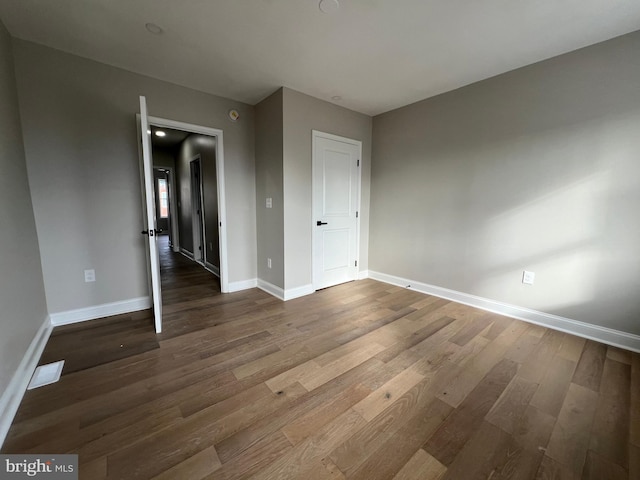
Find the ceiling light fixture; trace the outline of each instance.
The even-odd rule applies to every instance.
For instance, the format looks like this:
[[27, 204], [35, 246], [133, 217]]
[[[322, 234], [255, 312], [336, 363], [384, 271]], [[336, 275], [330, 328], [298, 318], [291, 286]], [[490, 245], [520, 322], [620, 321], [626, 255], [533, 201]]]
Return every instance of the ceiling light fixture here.
[[320, 0], [319, 4], [319, 8], [321, 12], [326, 14], [330, 14], [338, 10], [339, 8], [339, 1], [337, 0]]
[[156, 132], [155, 130], [155, 135], [159, 137], [165, 137], [166, 135], [166, 133], [164, 131], [158, 130]]
[[332, 100], [337, 101], [343, 100], [342, 99], [342, 97], [338, 95], [335, 95], [331, 97]]
[[147, 23], [146, 22], [145, 27], [150, 33], [157, 35], [159, 35], [163, 33], [163, 29], [159, 26], [157, 24], [151, 23]]

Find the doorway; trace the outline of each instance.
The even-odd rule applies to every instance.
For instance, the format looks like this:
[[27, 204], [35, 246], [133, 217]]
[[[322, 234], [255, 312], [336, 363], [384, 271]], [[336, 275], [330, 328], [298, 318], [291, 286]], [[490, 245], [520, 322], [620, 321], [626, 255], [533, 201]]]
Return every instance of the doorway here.
[[[214, 151], [216, 160], [214, 168], [216, 173], [215, 178], [216, 215], [213, 227], [217, 232], [218, 244], [220, 292], [224, 293], [228, 292], [228, 274], [225, 194], [223, 132], [217, 129], [149, 116], [145, 96], [140, 96], [140, 112], [137, 116], [138, 120], [137, 124], [140, 141], [140, 167], [143, 198], [143, 207], [146, 229], [140, 232], [149, 239], [146, 243], [148, 258], [149, 289], [152, 299], [155, 328], [157, 333], [162, 332], [162, 297], [160, 263], [158, 251], [158, 234], [159, 230], [157, 222], [153, 168], [154, 164], [151, 139], [153, 128], [168, 129], [196, 134], [209, 138], [215, 139]], [[155, 134], [160, 137], [165, 136], [165, 132], [160, 131]]]
[[172, 174], [168, 168], [164, 168], [154, 167], [154, 181], [156, 205], [156, 215], [159, 233], [167, 237], [169, 246], [173, 247], [173, 230], [172, 225], [173, 221], [173, 210], [171, 202], [174, 195], [171, 183], [172, 178]]
[[[175, 233], [172, 238], [173, 250], [182, 252], [218, 276], [220, 280], [220, 290], [224, 293], [228, 292], [228, 273], [226, 227], [223, 132], [221, 130], [149, 116], [149, 124], [156, 142], [155, 130], [161, 130], [170, 135], [175, 131], [183, 133], [183, 141], [194, 135], [200, 143], [208, 139], [212, 139], [211, 143], [214, 159], [200, 155], [192, 155], [186, 164], [188, 170], [181, 173], [189, 183], [191, 193], [187, 196], [181, 195], [185, 182], [179, 179], [181, 172], [179, 166], [175, 165], [173, 179], [174, 200], [169, 206], [174, 208], [172, 229]], [[181, 217], [185, 220], [183, 225], [178, 225]], [[215, 195], [206, 194], [215, 190]], [[207, 168], [214, 174], [207, 174]]]
[[360, 141], [350, 139], [317, 131], [312, 131], [312, 185], [313, 233], [312, 237], [313, 247], [313, 285], [315, 290], [343, 283], [357, 279], [359, 250], [360, 164], [362, 145]]
[[220, 258], [219, 251], [218, 185], [216, 171], [216, 138], [209, 136], [153, 126], [151, 130], [154, 167], [154, 175], [156, 179], [156, 222], [164, 234], [168, 229], [167, 219], [163, 218], [161, 205], [162, 199], [159, 193], [165, 175], [170, 175], [170, 179], [175, 181], [177, 188], [172, 188], [169, 200], [178, 200], [170, 205], [169, 220], [172, 228], [176, 233], [170, 240], [174, 252], [179, 252], [219, 277]]

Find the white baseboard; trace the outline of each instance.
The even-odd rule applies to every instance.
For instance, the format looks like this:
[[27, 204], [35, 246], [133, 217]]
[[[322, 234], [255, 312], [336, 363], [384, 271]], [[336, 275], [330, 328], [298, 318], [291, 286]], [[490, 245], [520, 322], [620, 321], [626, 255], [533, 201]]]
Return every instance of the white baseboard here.
[[183, 248], [180, 248], [180, 253], [182, 254], [191, 260], [195, 260], [195, 258], [193, 253]]
[[16, 371], [13, 375], [7, 387], [0, 397], [0, 447], [2, 446], [21, 402], [28, 385], [48, 340], [53, 328], [49, 317], [47, 317], [32, 340], [23, 357]]
[[219, 278], [220, 276], [220, 274], [219, 267], [214, 265], [213, 264], [209, 262], [205, 262], [205, 269], [207, 270]]
[[253, 278], [254, 279], [250, 279], [241, 281], [231, 282], [228, 283], [228, 292], [226, 293], [231, 293], [257, 287], [257, 279]]
[[285, 290], [266, 281], [258, 278], [257, 287], [283, 301], [287, 301], [314, 293], [315, 291], [312, 284], [305, 285], [303, 286]]
[[261, 279], [257, 279], [257, 288], [262, 290], [283, 301], [285, 300], [285, 296], [284, 291], [281, 287], [276, 286], [271, 283]]
[[307, 284], [309, 285], [305, 285], [298, 287], [294, 288], [285, 290], [284, 295], [284, 301], [290, 300], [311, 294], [315, 292], [315, 290], [312, 284]]
[[567, 333], [636, 352], [640, 352], [640, 336], [609, 328], [513, 305], [441, 287], [431, 285], [395, 276], [369, 270], [369, 278], [428, 294], [436, 296], [481, 309]]
[[368, 278], [369, 278], [369, 272], [368, 270], [365, 270], [358, 272], [357, 280], [362, 280]]
[[147, 309], [151, 308], [151, 300], [149, 296], [130, 299], [122, 301], [109, 303], [73, 310], [49, 314], [53, 326], [57, 326], [70, 324], [116, 315]]

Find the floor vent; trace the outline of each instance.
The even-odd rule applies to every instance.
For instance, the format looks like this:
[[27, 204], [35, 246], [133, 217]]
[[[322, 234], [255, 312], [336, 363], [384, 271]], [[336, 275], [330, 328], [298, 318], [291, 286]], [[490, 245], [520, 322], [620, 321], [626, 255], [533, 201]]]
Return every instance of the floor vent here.
[[37, 367], [27, 388], [29, 390], [57, 382], [60, 378], [64, 364], [64, 360], [40, 366]]

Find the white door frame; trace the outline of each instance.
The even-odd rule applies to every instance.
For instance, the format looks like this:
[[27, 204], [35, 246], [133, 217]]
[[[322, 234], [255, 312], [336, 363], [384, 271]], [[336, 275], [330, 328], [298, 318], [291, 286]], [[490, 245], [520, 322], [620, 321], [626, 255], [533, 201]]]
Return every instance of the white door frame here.
[[[313, 190], [315, 183], [313, 176], [313, 166], [316, 160], [316, 142], [318, 138], [333, 140], [357, 146], [358, 152], [359, 167], [357, 171], [357, 187], [356, 200], [357, 204], [356, 209], [358, 213], [356, 220], [356, 259], [357, 263], [356, 272], [357, 272], [356, 279], [358, 278], [361, 270], [360, 251], [360, 221], [362, 216], [361, 207], [361, 202], [362, 150], [362, 143], [361, 141], [324, 132], [316, 130], [312, 130], [312, 220], [311, 224], [312, 234], [312, 255], [314, 254], [316, 246], [316, 220], [313, 216], [315, 213], [315, 203], [314, 205], [315, 193]], [[316, 283], [315, 263], [312, 256], [312, 281], [314, 290], [321, 288]]]
[[220, 266], [220, 275], [221, 293], [229, 293], [229, 277], [227, 249], [226, 195], [224, 169], [224, 151], [223, 130], [219, 129], [166, 119], [158, 117], [148, 116], [148, 122], [150, 127], [152, 126], [168, 128], [215, 137], [216, 137], [216, 169], [218, 192], [218, 222], [219, 244]]

